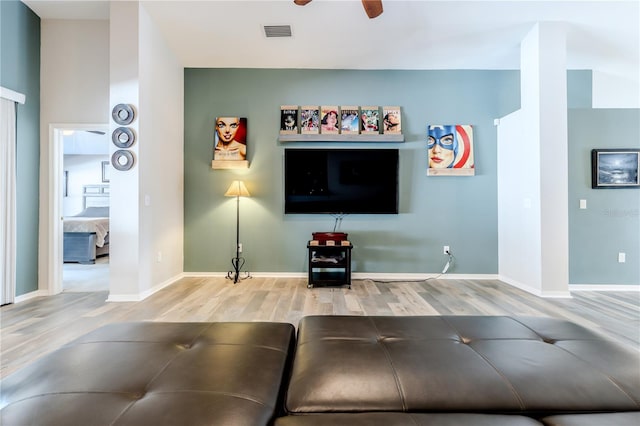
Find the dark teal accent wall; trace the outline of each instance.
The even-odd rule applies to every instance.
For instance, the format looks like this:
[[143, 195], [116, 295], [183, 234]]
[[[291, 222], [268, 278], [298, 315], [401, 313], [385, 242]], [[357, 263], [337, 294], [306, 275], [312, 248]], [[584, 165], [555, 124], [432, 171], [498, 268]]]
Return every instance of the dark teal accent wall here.
[[0, 5], [0, 85], [26, 95], [26, 103], [17, 107], [17, 281], [16, 296], [38, 290], [38, 227], [39, 194], [40, 86], [40, 19], [31, 10], [18, 0], [1, 0]]
[[[577, 109], [569, 111], [569, 204], [570, 282], [576, 284], [603, 284], [640, 285], [640, 188], [612, 189], [591, 189], [591, 150], [597, 148], [640, 148], [640, 109]], [[626, 263], [617, 263], [618, 252], [626, 252]], [[587, 199], [587, 209], [579, 209], [579, 199]]]
[[[283, 150], [287, 147], [395, 147], [400, 149], [400, 215], [353, 215], [345, 217], [338, 230], [348, 233], [355, 246], [353, 256], [355, 272], [431, 273], [440, 271], [446, 261], [441, 246], [449, 244], [457, 260], [451, 273], [497, 274], [497, 215], [496, 130], [493, 120], [519, 108], [519, 73], [515, 71], [387, 71], [236, 69], [185, 69], [185, 272], [227, 271], [235, 251], [235, 201], [222, 196], [233, 179], [244, 178], [253, 197], [241, 200], [241, 237], [248, 270], [265, 272], [300, 272], [306, 270], [306, 243], [313, 231], [333, 231], [335, 221], [331, 215], [283, 215]], [[279, 107], [284, 104], [377, 105], [401, 105], [405, 143], [278, 143]], [[473, 124], [476, 177], [426, 177], [426, 124]], [[246, 171], [211, 170], [214, 118], [220, 115], [236, 115], [248, 118], [248, 157], [252, 166]]]

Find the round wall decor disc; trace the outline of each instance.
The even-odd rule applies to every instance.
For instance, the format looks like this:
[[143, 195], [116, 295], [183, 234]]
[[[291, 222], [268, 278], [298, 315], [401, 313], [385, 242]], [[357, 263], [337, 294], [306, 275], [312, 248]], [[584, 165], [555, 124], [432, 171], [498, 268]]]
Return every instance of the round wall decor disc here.
[[134, 111], [131, 105], [125, 104], [118, 104], [113, 108], [112, 113], [113, 120], [120, 125], [128, 125], [133, 121], [134, 117]]
[[121, 171], [126, 171], [132, 168], [134, 163], [134, 159], [133, 155], [130, 151], [126, 150], [119, 150], [114, 152], [111, 158], [111, 162], [114, 168]]
[[135, 141], [135, 136], [132, 129], [124, 127], [116, 128], [112, 134], [112, 141], [117, 147], [122, 148], [128, 148], [132, 146]]

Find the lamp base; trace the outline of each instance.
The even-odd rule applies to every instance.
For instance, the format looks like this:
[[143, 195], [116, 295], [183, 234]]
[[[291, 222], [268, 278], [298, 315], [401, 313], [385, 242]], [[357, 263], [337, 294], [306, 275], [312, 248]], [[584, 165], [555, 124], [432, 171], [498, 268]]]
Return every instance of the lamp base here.
[[241, 272], [241, 269], [245, 262], [245, 258], [237, 257], [231, 260], [232, 265], [234, 270], [228, 272], [226, 278], [234, 281], [234, 284], [237, 284], [241, 280], [248, 279], [246, 278], [251, 278], [249, 271]]

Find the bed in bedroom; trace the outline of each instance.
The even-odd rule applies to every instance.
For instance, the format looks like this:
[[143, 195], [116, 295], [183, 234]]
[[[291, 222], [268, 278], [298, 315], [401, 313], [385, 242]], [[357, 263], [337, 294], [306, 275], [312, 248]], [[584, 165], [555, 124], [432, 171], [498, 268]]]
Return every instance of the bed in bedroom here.
[[89, 264], [95, 263], [97, 257], [109, 255], [109, 194], [108, 185], [84, 185], [83, 190], [83, 210], [76, 215], [64, 217], [63, 242], [63, 259], [64, 263], [75, 262]]

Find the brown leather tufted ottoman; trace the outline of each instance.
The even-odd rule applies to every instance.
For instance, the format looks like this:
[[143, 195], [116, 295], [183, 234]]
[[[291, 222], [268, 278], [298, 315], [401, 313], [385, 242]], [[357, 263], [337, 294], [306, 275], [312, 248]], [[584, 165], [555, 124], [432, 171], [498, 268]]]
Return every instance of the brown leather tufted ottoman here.
[[46, 425], [267, 425], [277, 413], [283, 379], [286, 373], [294, 339], [294, 326], [283, 323], [150, 323], [123, 323], [108, 325], [80, 338], [8, 377], [1, 383], [0, 422], [3, 426]]
[[296, 354], [285, 406], [290, 415], [277, 421], [278, 426], [309, 425], [397, 425], [486, 424], [515, 425], [546, 424], [563, 425], [582, 420], [584, 424], [592, 420], [603, 425], [640, 424], [640, 360], [638, 353], [609, 341], [584, 328], [569, 322], [550, 318], [475, 317], [466, 316], [395, 317], [315, 316], [302, 318], [299, 328]]

